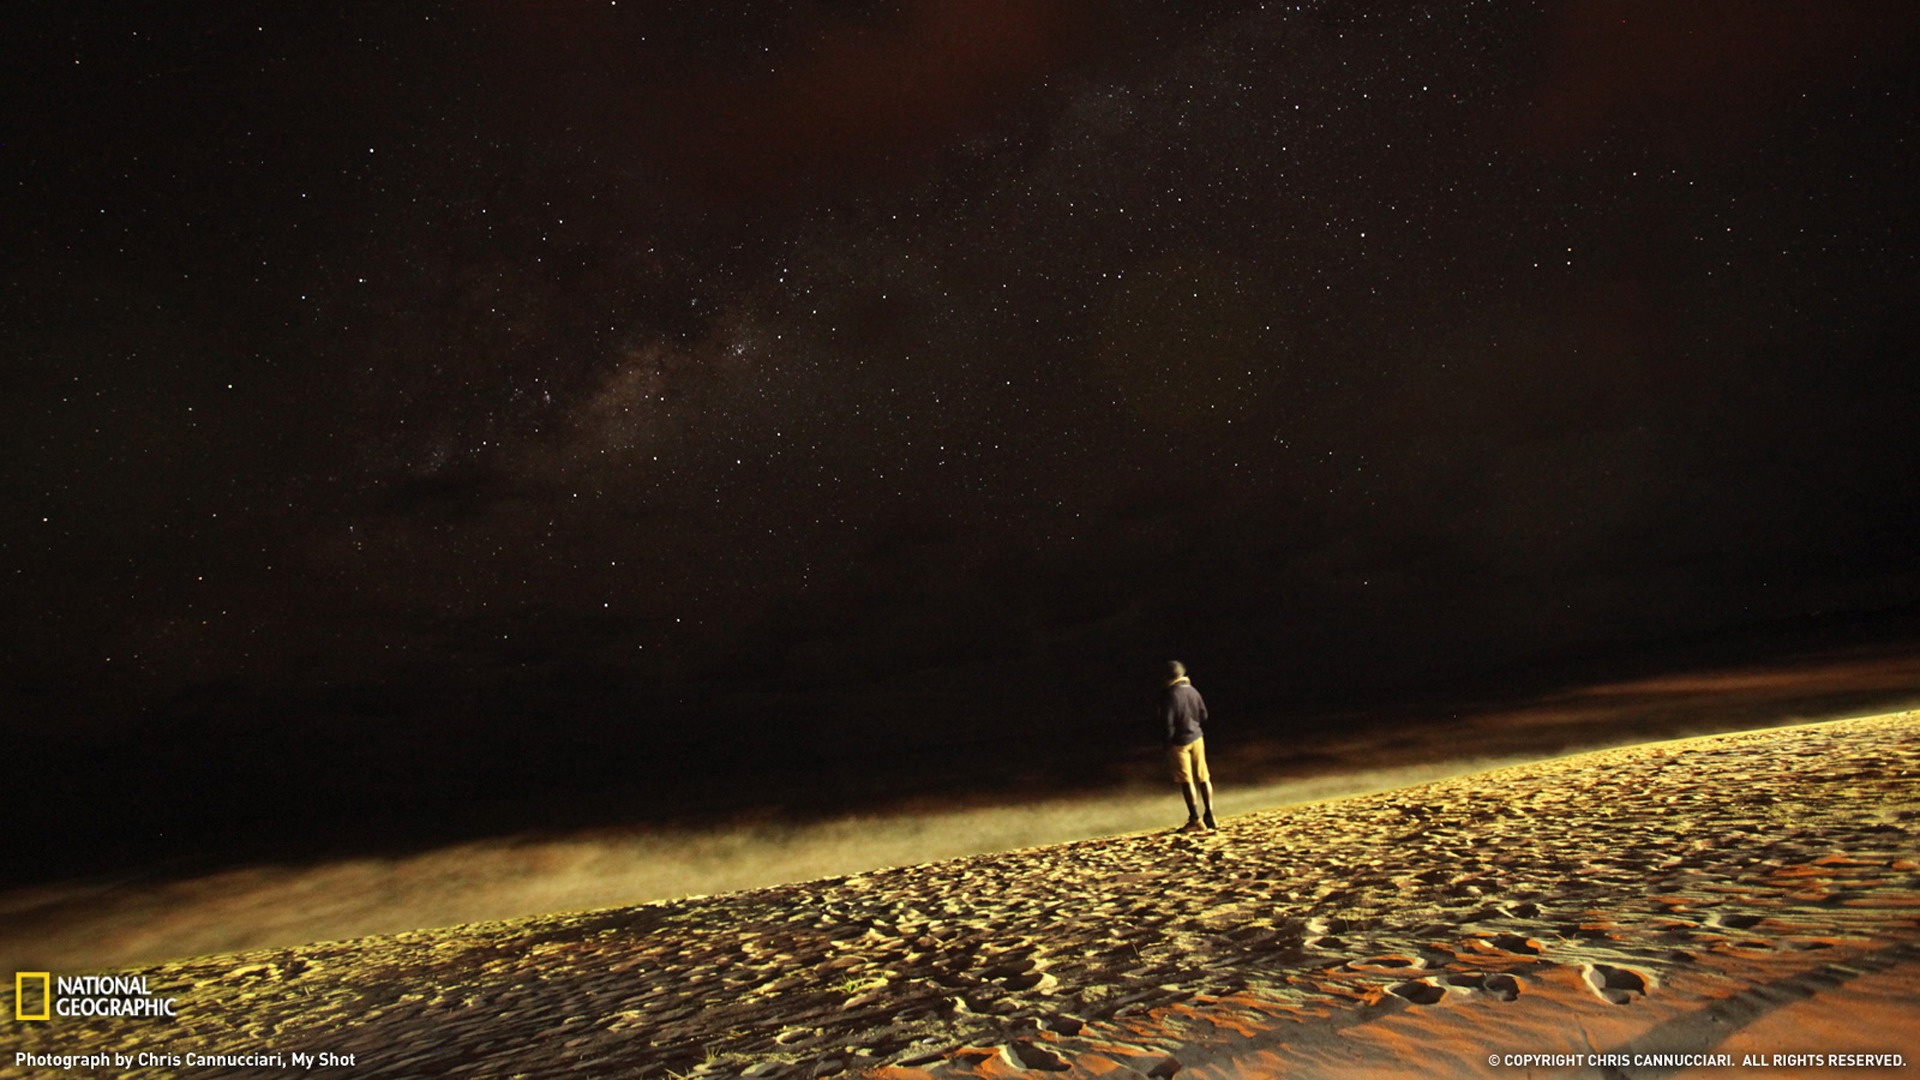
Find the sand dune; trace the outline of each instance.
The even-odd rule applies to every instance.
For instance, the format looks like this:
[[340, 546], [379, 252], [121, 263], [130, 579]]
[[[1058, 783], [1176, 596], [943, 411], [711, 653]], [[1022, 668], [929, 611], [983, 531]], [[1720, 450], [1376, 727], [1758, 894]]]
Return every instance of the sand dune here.
[[[121, 876], [53, 882], [0, 891], [0, 969], [89, 971], [147, 965], [174, 959], [735, 891], [1149, 829], [1177, 814], [1156, 749], [1138, 758], [1140, 783], [1051, 798], [1044, 783], [1014, 803], [1004, 793], [967, 799], [929, 789], [913, 806], [881, 805], [837, 817], [802, 820], [770, 815], [667, 827], [637, 825], [479, 839], [430, 850], [303, 862], [291, 851], [286, 862], [196, 872], [160, 867]], [[1397, 718], [1366, 714], [1325, 721], [1303, 736], [1256, 738], [1257, 718], [1224, 719], [1214, 752], [1223, 809], [1234, 814], [1394, 788], [1577, 752], [1643, 742], [1914, 708], [1920, 657], [1904, 651], [1817, 655], [1755, 667], [1694, 671], [1566, 690], [1533, 700]]]
[[[1150, 789], [1032, 803], [846, 816], [817, 822], [724, 822], [705, 830], [610, 829], [549, 837], [516, 837], [472, 842], [404, 856], [355, 858], [312, 865], [252, 866], [174, 880], [86, 881], [21, 889], [0, 895], [0, 969], [89, 971], [149, 964], [191, 956], [256, 949], [750, 889], [977, 854], [1150, 829], [1185, 813], [1163, 783]], [[1235, 813], [1392, 788], [1534, 758], [1538, 754], [1368, 768], [1346, 768], [1302, 779], [1223, 787], [1222, 812]]]
[[[351, 1076], [1015, 1076], [1619, 1076], [1830, 1075], [1839, 1054], [1920, 1055], [1920, 714], [1903, 714], [1606, 750], [1368, 795], [1231, 817], [1218, 834], [1138, 833], [717, 896], [197, 959], [130, 970], [178, 1005], [175, 1020], [62, 1018], [16, 1025], [0, 1075], [55, 1075], [14, 1054], [354, 1054]], [[292, 1068], [181, 1066], [99, 1071], [101, 1075], [288, 1075]], [[1911, 1069], [1848, 1064], [1846, 1074], [1901, 1075]]]

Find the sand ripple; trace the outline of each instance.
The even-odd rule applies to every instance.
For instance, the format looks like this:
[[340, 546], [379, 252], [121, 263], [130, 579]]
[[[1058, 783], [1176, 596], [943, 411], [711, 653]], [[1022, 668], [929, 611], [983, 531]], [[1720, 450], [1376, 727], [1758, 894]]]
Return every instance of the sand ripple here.
[[[872, 1076], [899, 1079], [956, 1076], [1488, 1075], [1487, 1054], [1755, 1046], [1788, 1029], [1799, 1041], [1776, 1050], [1899, 1049], [1920, 1061], [1920, 975], [1919, 714], [1906, 714], [1609, 750], [1379, 794], [1233, 817], [1219, 834], [1147, 833], [989, 855], [736, 894], [191, 960], [143, 968], [155, 993], [179, 999], [177, 1020], [64, 1020], [13, 1026], [16, 1048], [38, 1053], [355, 1053], [354, 1076]], [[280, 1070], [200, 1070], [182, 1075], [285, 1076]], [[164, 1067], [109, 1075], [170, 1075]]]

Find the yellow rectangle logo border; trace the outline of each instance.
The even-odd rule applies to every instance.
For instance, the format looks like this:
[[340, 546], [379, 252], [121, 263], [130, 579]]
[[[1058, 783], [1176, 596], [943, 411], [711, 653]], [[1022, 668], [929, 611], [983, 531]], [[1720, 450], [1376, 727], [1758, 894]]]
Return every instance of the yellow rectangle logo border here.
[[[51, 1019], [51, 974], [47, 972], [16, 972], [15, 989], [15, 1015], [17, 1021], [46, 1021]], [[24, 1012], [25, 987], [30, 979], [38, 979], [42, 985], [42, 1010], [36, 1015], [30, 1015]]]

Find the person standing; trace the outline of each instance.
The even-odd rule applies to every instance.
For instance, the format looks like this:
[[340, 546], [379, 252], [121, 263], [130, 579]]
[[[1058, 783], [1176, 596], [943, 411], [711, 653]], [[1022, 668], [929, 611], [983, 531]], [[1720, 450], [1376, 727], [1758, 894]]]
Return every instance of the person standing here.
[[1166, 664], [1166, 681], [1160, 710], [1174, 779], [1181, 789], [1189, 814], [1182, 831], [1218, 829], [1213, 810], [1213, 795], [1205, 749], [1202, 725], [1209, 716], [1204, 701], [1188, 677], [1184, 664], [1176, 660]]

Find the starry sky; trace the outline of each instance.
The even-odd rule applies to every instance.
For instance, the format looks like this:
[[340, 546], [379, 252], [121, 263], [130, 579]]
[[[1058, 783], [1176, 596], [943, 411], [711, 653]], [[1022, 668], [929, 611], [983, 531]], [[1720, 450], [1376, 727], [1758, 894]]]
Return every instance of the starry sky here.
[[136, 5], [110, 13], [44, 4], [5, 45], [7, 109], [0, 618], [6, 725], [38, 768], [131, 784], [155, 771], [232, 797], [175, 800], [169, 813], [191, 830], [308, 773], [316, 814], [376, 801], [401, 818], [513, 821], [536, 793], [567, 789], [582, 820], [638, 815], [632, 791], [662, 784], [676, 806], [742, 806], [794, 775], [831, 790], [1033, 781], [1017, 761], [1107, 760], [1141, 743], [1157, 662], [1184, 657], [1216, 708], [1280, 737], [1334, 708], [1553, 681], [1583, 664], [1912, 636], [1920, 618], [1920, 439], [1915, 439], [1920, 16], [1904, 2], [1247, 3], [1224, 0], [799, 0], [774, 4], [488, 0], [470, 3]]

